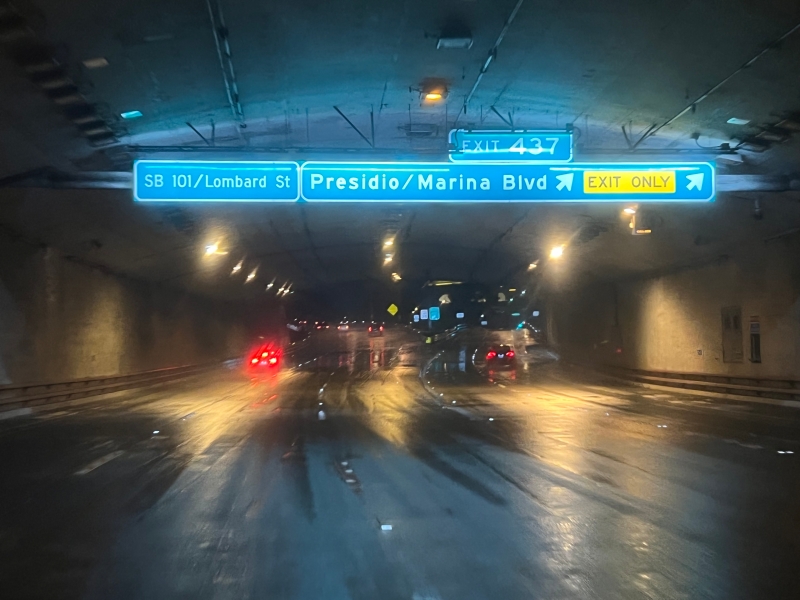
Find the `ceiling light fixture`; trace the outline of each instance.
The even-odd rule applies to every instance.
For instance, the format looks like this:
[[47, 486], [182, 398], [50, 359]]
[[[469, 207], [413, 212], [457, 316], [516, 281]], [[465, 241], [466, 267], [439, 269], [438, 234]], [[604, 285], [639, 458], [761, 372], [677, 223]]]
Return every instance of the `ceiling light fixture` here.
[[132, 111], [128, 111], [120, 113], [121, 118], [129, 120], [139, 118], [143, 116], [142, 112], [138, 110], [134, 110]]
[[399, 273], [393, 272], [391, 275], [392, 280], [395, 282], [397, 282], [401, 280], [402, 278]]
[[243, 266], [243, 259], [242, 259], [234, 266], [232, 270], [231, 275], [233, 275], [237, 273], [242, 270]]
[[252, 281], [256, 277], [257, 273], [258, 267], [256, 267], [248, 274], [245, 283], [248, 283]]
[[88, 59], [82, 62], [85, 68], [90, 69], [96, 69], [105, 67], [109, 65], [108, 60], [103, 57], [98, 57], [94, 58]]
[[741, 126], [747, 125], [751, 122], [749, 121], [750, 120], [733, 117], [727, 120], [728, 125], [729, 124]]
[[384, 264], [388, 264], [392, 262], [393, 258], [393, 254], [391, 253], [387, 253], [386, 255], [385, 253]]
[[447, 37], [443, 36], [438, 39], [436, 49], [470, 49], [473, 44], [473, 38], [468, 36], [458, 37]]
[[632, 207], [625, 207], [627, 208], [623, 209], [623, 212], [628, 215], [634, 215], [636, 212], [636, 208]]
[[388, 247], [393, 246], [394, 242], [394, 240], [393, 238], [389, 238], [384, 241], [383, 245]]
[[553, 259], [557, 259], [562, 257], [564, 252], [564, 247], [563, 245], [559, 245], [552, 248], [550, 252], [550, 258]]
[[216, 242], [214, 243], [206, 246], [205, 250], [205, 254], [208, 255], [216, 254], [218, 252], [219, 248], [219, 244]]
[[537, 268], [538, 266], [538, 260], [535, 261], [529, 264], [528, 269], [528, 271], [531, 271]]

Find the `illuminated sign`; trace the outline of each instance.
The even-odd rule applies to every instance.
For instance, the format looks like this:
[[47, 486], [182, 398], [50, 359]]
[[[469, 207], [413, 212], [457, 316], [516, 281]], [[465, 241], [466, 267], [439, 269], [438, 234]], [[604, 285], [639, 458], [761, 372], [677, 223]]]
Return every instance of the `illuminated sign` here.
[[419, 322], [420, 320], [420, 316], [416, 314], [414, 314], [413, 317], [413, 321], [415, 322]]
[[243, 161], [173, 161], [141, 160], [134, 163], [134, 198], [138, 201], [294, 202], [300, 200], [311, 202], [540, 202], [711, 202], [715, 195], [715, 167], [709, 163], [577, 163], [563, 164], [467, 162], [434, 163], [398, 162], [307, 162], [300, 165], [294, 162]]
[[420, 318], [423, 320], [427, 320], [428, 318], [428, 310], [426, 309], [421, 309], [420, 312]]
[[431, 321], [440, 319], [440, 311], [439, 307], [430, 307], [429, 312], [429, 317]]
[[457, 314], [456, 312], [456, 318], [459, 319], [463, 319], [465, 316], [466, 315], [462, 312], [458, 312]]
[[564, 163], [573, 161], [573, 137], [571, 132], [563, 131], [474, 131], [458, 129], [450, 131], [449, 138], [451, 146], [450, 161], [477, 161], [510, 162], [528, 161], [536, 162]]
[[302, 198], [310, 202], [322, 201], [335, 202], [599, 202], [614, 201], [659, 202], [712, 201], [715, 196], [715, 167], [709, 163], [575, 163], [567, 165], [478, 163], [366, 163], [306, 162], [301, 167]]
[[134, 199], [138, 201], [223, 201], [252, 202], [275, 201], [296, 201], [300, 199], [298, 164], [293, 162], [239, 161], [179, 161], [141, 160], [134, 163], [133, 181]]

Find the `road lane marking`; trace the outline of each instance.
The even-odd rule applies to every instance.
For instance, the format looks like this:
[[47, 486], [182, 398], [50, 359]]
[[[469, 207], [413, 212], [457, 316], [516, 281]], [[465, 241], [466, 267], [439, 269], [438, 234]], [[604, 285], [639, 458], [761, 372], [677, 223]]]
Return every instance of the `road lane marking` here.
[[89, 463], [82, 469], [74, 473], [77, 475], [85, 475], [124, 454], [124, 451], [115, 451], [101, 457]]

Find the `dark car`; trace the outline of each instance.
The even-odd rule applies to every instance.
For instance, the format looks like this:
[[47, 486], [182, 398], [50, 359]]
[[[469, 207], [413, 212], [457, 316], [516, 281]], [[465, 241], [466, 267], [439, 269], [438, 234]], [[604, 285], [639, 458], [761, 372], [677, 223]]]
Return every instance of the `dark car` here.
[[504, 345], [490, 347], [486, 355], [487, 366], [510, 366], [515, 364], [515, 351], [510, 346]]
[[384, 331], [384, 325], [372, 322], [369, 326], [367, 330], [370, 337], [375, 337], [382, 336]]

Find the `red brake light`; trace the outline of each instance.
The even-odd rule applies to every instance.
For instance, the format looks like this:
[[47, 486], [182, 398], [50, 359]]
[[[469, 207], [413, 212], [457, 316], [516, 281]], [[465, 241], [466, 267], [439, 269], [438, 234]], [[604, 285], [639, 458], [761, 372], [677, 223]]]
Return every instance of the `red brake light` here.
[[251, 364], [255, 364], [258, 363], [258, 358], [254, 358], [251, 360]]
[[266, 352], [262, 352], [261, 357], [263, 358], [268, 356], [268, 352], [264, 351]]
[[368, 328], [369, 333], [370, 332], [374, 329], [370, 326], [369, 328]]
[[380, 331], [383, 331], [384, 329], [384, 328], [382, 325], [380, 328]]
[[277, 363], [278, 359], [274, 356], [269, 359], [269, 364], [273, 365]]
[[509, 350], [507, 353], [507, 357], [512, 358], [515, 356], [515, 352], [513, 350]]
[[493, 358], [498, 354], [494, 351], [491, 351], [487, 353], [487, 359], [489, 359]]

